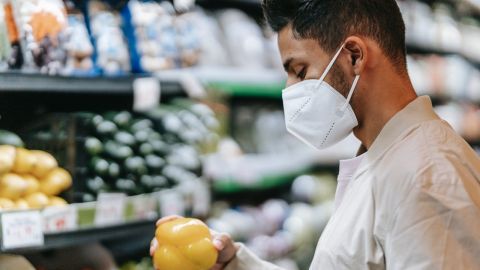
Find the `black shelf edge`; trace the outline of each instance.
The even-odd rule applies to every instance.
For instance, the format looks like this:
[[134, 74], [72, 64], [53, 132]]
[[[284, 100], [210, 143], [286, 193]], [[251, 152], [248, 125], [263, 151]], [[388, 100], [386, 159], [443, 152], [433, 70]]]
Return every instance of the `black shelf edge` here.
[[[54, 112], [94, 111], [117, 110], [132, 110], [134, 102], [134, 81], [139, 78], [143, 78], [146, 76], [104, 77], [80, 77], [48, 76], [40, 74], [29, 74], [9, 72], [0, 73], [0, 112], [14, 112], [31, 113]], [[183, 87], [178, 82], [170, 81], [159, 81], [162, 92], [161, 98], [184, 95]]]
[[137, 236], [145, 236], [153, 238], [155, 230], [155, 220], [142, 220], [144, 221], [139, 221], [124, 223], [120, 225], [84, 229], [80, 229], [75, 231], [49, 234], [44, 235], [45, 242], [43, 246], [38, 247], [34, 247], [14, 249], [2, 249], [2, 252], [6, 252], [16, 254], [26, 254], [49, 250], [95, 242], [112, 240]]

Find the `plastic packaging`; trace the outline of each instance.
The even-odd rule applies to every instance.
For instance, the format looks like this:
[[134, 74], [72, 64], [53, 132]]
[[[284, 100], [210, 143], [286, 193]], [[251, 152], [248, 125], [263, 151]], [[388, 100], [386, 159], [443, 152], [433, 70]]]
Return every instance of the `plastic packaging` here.
[[24, 0], [22, 1], [11, 1], [13, 7], [15, 19], [20, 34], [20, 38], [24, 51], [25, 63], [24, 68], [34, 71], [38, 70], [43, 73], [54, 74], [60, 73], [66, 61], [67, 57], [66, 50], [63, 45], [66, 40], [65, 30], [67, 26], [67, 19], [65, 7], [62, 1], [58, 0]]
[[96, 56], [96, 64], [105, 75], [122, 75], [130, 71], [130, 61], [127, 44], [121, 29], [121, 18], [119, 14], [115, 13], [105, 4], [99, 1], [94, 0], [89, 2], [88, 9], [90, 22], [91, 34], [95, 40]]
[[18, 69], [22, 67], [23, 63], [23, 56], [21, 47], [20, 42], [20, 38], [17, 26], [14, 19], [13, 9], [11, 3], [8, 1], [0, 1], [0, 70], [11, 69]]

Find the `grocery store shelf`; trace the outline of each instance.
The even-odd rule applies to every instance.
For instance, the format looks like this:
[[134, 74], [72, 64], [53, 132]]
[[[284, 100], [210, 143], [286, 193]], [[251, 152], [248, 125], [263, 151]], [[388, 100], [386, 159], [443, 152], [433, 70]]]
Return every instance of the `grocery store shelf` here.
[[217, 9], [232, 8], [236, 8], [242, 10], [248, 14], [258, 19], [262, 19], [263, 15], [261, 5], [261, 0], [197, 0], [196, 3], [202, 7], [208, 9], [216, 10]]
[[44, 235], [45, 243], [42, 247], [36, 247], [16, 249], [2, 249], [2, 252], [6, 252], [18, 254], [24, 254], [47, 250], [79, 245], [87, 243], [137, 236], [148, 234], [153, 237], [155, 228], [155, 220], [145, 220], [141, 221], [137, 221], [125, 223], [119, 225], [111, 226], [82, 229], [69, 232], [46, 234]]
[[210, 89], [220, 90], [234, 96], [272, 97], [281, 98], [281, 91], [285, 85], [285, 74], [281, 71], [270, 69], [253, 69], [224, 67], [207, 67], [203, 68], [193, 68], [177, 70], [163, 71], [155, 75], [161, 80], [171, 81], [188, 82], [190, 78], [194, 78]]
[[463, 58], [470, 63], [470, 64], [478, 69], [480, 69], [480, 61], [478, 60], [471, 59], [465, 56], [458, 52], [454, 52], [448, 51], [432, 48], [415, 45], [411, 44], [407, 44], [407, 53], [410, 54], [422, 54], [429, 55], [433, 54], [438, 55], [455, 55], [459, 56]]
[[[50, 111], [61, 112], [84, 111], [98, 111], [124, 109], [131, 110], [135, 102], [134, 83], [139, 77], [77, 77], [49, 76], [38, 74], [9, 73], [0, 73], [0, 111], [4, 112], [8, 111], [48, 112]], [[160, 81], [160, 85], [162, 98], [174, 95], [181, 95], [183, 91], [179, 83], [175, 81]]]

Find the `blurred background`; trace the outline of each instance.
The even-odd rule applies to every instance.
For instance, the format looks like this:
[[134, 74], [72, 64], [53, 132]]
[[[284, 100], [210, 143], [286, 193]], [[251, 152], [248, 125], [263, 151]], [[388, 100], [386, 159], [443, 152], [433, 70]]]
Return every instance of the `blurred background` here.
[[[153, 269], [148, 253], [149, 243], [154, 234], [154, 221], [161, 216], [177, 214], [200, 218], [215, 230], [228, 233], [235, 239], [244, 243], [262, 258], [273, 262], [289, 270], [308, 270], [318, 238], [332, 213], [339, 159], [354, 157], [360, 143], [353, 136], [322, 152], [313, 151], [286, 133], [281, 96], [285, 78], [278, 51], [275, 34], [265, 26], [259, 0], [227, 0], [121, 1], [1, 0], [0, 7], [0, 187], [1, 253], [22, 255], [38, 269], [108, 269], [141, 270]], [[436, 111], [480, 153], [480, 0], [398, 0], [407, 28], [408, 70], [419, 95], [428, 95], [433, 99]]]

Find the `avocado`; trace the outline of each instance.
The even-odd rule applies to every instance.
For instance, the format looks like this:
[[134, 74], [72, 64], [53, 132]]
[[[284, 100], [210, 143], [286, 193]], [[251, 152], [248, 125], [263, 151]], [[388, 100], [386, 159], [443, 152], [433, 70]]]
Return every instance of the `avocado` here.
[[137, 186], [135, 182], [133, 180], [129, 179], [118, 179], [115, 183], [115, 188], [119, 191], [129, 194], [129, 195], [134, 194], [137, 188]]
[[127, 128], [130, 124], [132, 120], [132, 114], [126, 111], [116, 113], [113, 117], [112, 120], [118, 127], [125, 128]]
[[120, 166], [116, 163], [115, 162], [111, 162], [108, 169], [108, 175], [113, 179], [119, 178], [121, 170]]
[[99, 135], [104, 136], [108, 136], [112, 135], [116, 132], [118, 131], [118, 127], [112, 122], [107, 120], [99, 123], [96, 127], [96, 131]]
[[121, 144], [126, 145], [130, 147], [134, 145], [136, 142], [135, 137], [129, 133], [124, 131], [120, 131], [116, 133], [115, 133], [114, 137], [115, 141]]
[[101, 142], [101, 141], [94, 137], [90, 137], [85, 140], [85, 145], [84, 143], [87, 152], [91, 155], [93, 156], [98, 155], [103, 152], [103, 146]]
[[109, 164], [105, 159], [98, 157], [94, 157], [91, 161], [91, 167], [93, 171], [96, 175], [105, 176], [108, 174]]
[[126, 171], [136, 175], [143, 175], [148, 173], [148, 170], [144, 159], [140, 157], [136, 156], [132, 157], [130, 157], [126, 159], [124, 164]]
[[146, 156], [152, 154], [154, 152], [154, 148], [153, 147], [150, 143], [146, 142], [144, 143], [142, 143], [139, 148], [139, 152], [142, 156]]
[[106, 153], [111, 157], [117, 160], [122, 160], [122, 161], [133, 155], [133, 150], [128, 146], [120, 144], [114, 141], [107, 141], [104, 146], [105, 150]]
[[108, 191], [108, 187], [102, 177], [96, 176], [96, 177], [88, 179], [87, 179], [86, 183], [88, 190], [96, 194], [100, 193], [101, 192]]
[[145, 157], [145, 161], [148, 168], [150, 172], [160, 172], [163, 167], [165, 164], [165, 160], [162, 158], [158, 156], [154, 155], [148, 155]]
[[148, 119], [141, 119], [143, 120], [138, 120], [133, 123], [130, 128], [133, 134], [134, 133], [138, 131], [148, 129], [152, 129], [153, 127], [154, 126], [152, 121]]
[[19, 147], [24, 147], [24, 143], [20, 137], [14, 133], [4, 130], [0, 130], [0, 145], [9, 145]]

